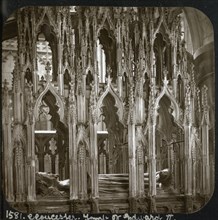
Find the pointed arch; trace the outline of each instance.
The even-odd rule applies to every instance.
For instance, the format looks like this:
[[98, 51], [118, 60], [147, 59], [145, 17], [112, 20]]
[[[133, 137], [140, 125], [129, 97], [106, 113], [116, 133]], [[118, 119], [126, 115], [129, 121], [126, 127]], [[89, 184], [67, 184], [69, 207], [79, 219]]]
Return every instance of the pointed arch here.
[[[105, 29], [109, 28], [108, 32], [109, 30], [114, 31], [115, 28], [113, 23], [110, 18], [109, 12], [107, 12], [105, 13], [104, 14], [101, 24], [100, 24], [98, 29], [97, 32], [97, 36], [99, 36], [100, 31], [102, 30], [100, 29], [107, 28]], [[108, 26], [110, 27], [108, 27], [104, 24], [108, 23]]]
[[97, 103], [97, 114], [99, 118], [100, 116], [100, 110], [103, 105], [103, 101], [106, 96], [106, 95], [110, 93], [113, 97], [115, 100], [115, 107], [117, 107], [118, 111], [117, 110], [117, 114], [121, 123], [123, 122], [123, 118], [124, 110], [123, 102], [122, 101], [115, 91], [112, 85], [110, 84], [112, 83], [109, 83], [106, 89], [99, 99]]
[[37, 22], [36, 27], [36, 33], [39, 33], [42, 25], [45, 24], [49, 24], [46, 22], [46, 18], [48, 21], [50, 25], [51, 23], [52, 28], [53, 26], [53, 31], [57, 30], [57, 27], [55, 23], [52, 18], [52, 16], [47, 8], [45, 8], [41, 14], [40, 18]]
[[36, 24], [36, 31], [38, 31], [40, 26], [41, 26], [42, 23], [45, 17], [46, 11], [44, 8], [43, 11], [42, 10], [41, 15], [38, 20]]
[[89, 73], [90, 72], [92, 74], [94, 72], [93, 67], [89, 65], [86, 69], [85, 72], [86, 77]]
[[34, 109], [34, 115], [35, 119], [38, 119], [39, 115], [39, 110], [40, 104], [43, 98], [49, 90], [52, 93], [56, 99], [59, 109], [57, 113], [58, 113], [60, 117], [60, 121], [62, 121], [63, 123], [64, 117], [64, 104], [60, 97], [59, 97], [58, 93], [51, 83], [50, 81], [49, 81], [46, 86], [44, 90], [40, 95], [36, 101]]
[[66, 64], [68, 65], [63, 65], [63, 71], [61, 72], [65, 73], [66, 69], [69, 73], [69, 75], [71, 71], [69, 70], [71, 69], [69, 63]]
[[[166, 19], [164, 18], [160, 28], [161, 31], [162, 29], [162, 33], [164, 30], [165, 35], [164, 39], [167, 40], [169, 40], [170, 42], [170, 33], [171, 33], [168, 26], [166, 22]], [[167, 39], [166, 38], [167, 35]]]
[[69, 65], [66, 66], [62, 68], [64, 69], [62, 70], [63, 74], [65, 74], [67, 70], [68, 72], [70, 77], [72, 78], [72, 73]]
[[172, 94], [171, 93], [167, 86], [168, 85], [164, 85], [161, 92], [160, 93], [156, 100], [155, 105], [155, 109], [158, 109], [159, 105], [159, 103], [162, 97], [165, 95], [168, 97], [171, 102], [172, 108], [173, 106], [173, 110], [172, 114], [175, 119], [175, 121], [178, 123], [179, 122], [180, 110], [179, 106], [176, 100]]

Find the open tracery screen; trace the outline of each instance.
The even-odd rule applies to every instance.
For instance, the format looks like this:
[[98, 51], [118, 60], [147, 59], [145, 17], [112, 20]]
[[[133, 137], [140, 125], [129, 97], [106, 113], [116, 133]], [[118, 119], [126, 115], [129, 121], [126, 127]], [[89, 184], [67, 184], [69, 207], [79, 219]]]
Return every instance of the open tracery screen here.
[[214, 49], [213, 28], [208, 18], [201, 12], [194, 8], [128, 7], [81, 7], [56, 6], [54, 7], [28, 7], [20, 9], [13, 13], [4, 25], [2, 49], [2, 91], [3, 183], [4, 196], [11, 206], [22, 212], [52, 213], [57, 212], [93, 213], [191, 213], [199, 210], [210, 198], [214, 189], [215, 138], [214, 59]]

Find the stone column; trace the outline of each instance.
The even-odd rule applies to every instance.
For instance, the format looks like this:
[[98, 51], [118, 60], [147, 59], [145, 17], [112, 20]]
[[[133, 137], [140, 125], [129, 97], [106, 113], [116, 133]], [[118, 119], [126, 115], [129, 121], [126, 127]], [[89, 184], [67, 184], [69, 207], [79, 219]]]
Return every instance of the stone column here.
[[86, 123], [87, 122], [86, 113], [86, 109], [87, 111], [86, 106], [86, 76], [85, 71], [82, 76], [82, 88], [83, 90], [81, 99], [82, 105], [82, 109], [79, 110], [82, 111], [82, 119], [83, 123]]
[[38, 90], [38, 81], [39, 81], [38, 77], [39, 77], [37, 73], [37, 70], [34, 70], [33, 73], [33, 79], [34, 77], [33, 81], [34, 85], [33, 83], [33, 90], [34, 94], [36, 94]]
[[31, 10], [31, 27], [33, 39], [32, 40], [32, 46], [31, 50], [32, 62], [32, 68], [33, 90], [33, 94], [36, 94], [38, 90], [38, 81], [39, 77], [37, 73], [38, 72], [37, 59], [37, 40], [36, 25], [36, 21], [35, 12], [33, 8]]
[[119, 96], [122, 97], [123, 93], [123, 87], [122, 76], [123, 75], [119, 74], [118, 75], [117, 83]]
[[91, 172], [92, 177], [91, 184], [92, 192], [92, 196], [93, 198], [97, 198], [99, 197], [98, 186], [98, 160], [97, 137], [97, 126], [96, 122], [91, 122], [90, 125], [90, 140], [91, 158], [91, 168], [92, 174]]
[[24, 140], [23, 127], [21, 124], [17, 123], [14, 128], [13, 132], [14, 132], [13, 138], [14, 154], [14, 164], [15, 174], [14, 178], [15, 182], [15, 198], [16, 202], [24, 202], [25, 200], [25, 176], [24, 157], [24, 148], [25, 144]]
[[184, 148], [185, 162], [185, 170], [184, 168], [185, 173], [184, 177], [185, 183], [184, 188], [185, 186], [185, 194], [187, 195], [191, 195], [192, 193], [192, 166], [191, 149], [191, 142], [190, 144], [191, 136], [191, 126], [190, 124], [186, 124], [184, 127], [185, 145], [184, 143], [185, 149]]
[[13, 159], [12, 154], [13, 156], [12, 147], [12, 143], [11, 130], [12, 132], [11, 123], [11, 119], [9, 103], [9, 97], [7, 84], [8, 84], [5, 80], [4, 84], [3, 93], [3, 111], [2, 109], [3, 115], [2, 119], [3, 123], [3, 134], [4, 158], [4, 173], [5, 197], [8, 202], [12, 202], [14, 201], [14, 197], [13, 193], [14, 189], [13, 180], [14, 180], [13, 175]]
[[150, 88], [151, 86], [149, 105], [150, 106], [149, 113], [149, 118], [148, 137], [148, 144], [149, 142], [148, 151], [148, 165], [149, 183], [149, 196], [152, 197], [156, 195], [156, 145], [156, 126], [157, 110], [154, 105], [155, 105], [155, 80], [153, 79], [152, 78]]
[[131, 84], [130, 88], [129, 99], [129, 110], [128, 129], [128, 143], [129, 161], [129, 195], [130, 199], [135, 198], [136, 196], [136, 189], [137, 185], [136, 178], [136, 142], [135, 135], [135, 110], [133, 92], [133, 87]]
[[148, 164], [149, 184], [149, 189], [148, 196], [149, 194], [151, 200], [151, 204], [155, 204], [154, 197], [156, 194], [156, 154], [155, 149], [156, 127], [156, 123], [157, 111], [155, 108], [155, 100], [156, 70], [156, 64], [155, 59], [156, 61], [154, 50], [154, 41], [158, 30], [154, 28], [154, 24], [152, 18], [149, 23], [150, 38], [149, 42], [150, 50], [150, 55], [149, 60], [150, 58], [150, 64], [148, 73], [150, 73], [150, 81], [151, 79], [150, 86], [149, 109], [149, 114], [148, 141], [149, 144], [148, 149]]
[[16, 182], [15, 184], [16, 200], [17, 202], [21, 202], [25, 200], [25, 180], [24, 159], [24, 155], [25, 139], [22, 121], [21, 102], [21, 93], [22, 95], [21, 86], [21, 76], [18, 68], [18, 64], [15, 65], [13, 84], [13, 100], [14, 118], [13, 139], [12, 146], [14, 146], [14, 162], [15, 176], [14, 178]]
[[58, 37], [57, 50], [57, 79], [59, 91], [59, 94], [62, 96], [64, 93], [64, 76], [62, 72], [62, 68], [63, 64], [62, 65], [63, 53], [63, 45], [61, 41], [61, 32]]
[[58, 75], [58, 78], [59, 92], [62, 97], [64, 94], [64, 75], [65, 74], [61, 73]]
[[91, 198], [92, 204], [92, 211], [97, 213], [98, 211], [99, 213], [98, 201], [99, 195], [98, 176], [98, 152], [97, 133], [97, 121], [98, 119], [96, 105], [96, 83], [93, 83], [91, 86], [90, 100], [89, 107], [89, 116], [90, 136], [90, 140], [91, 160], [91, 194], [92, 200]]
[[177, 92], [177, 80], [178, 76], [177, 67], [177, 46], [176, 37], [175, 35], [171, 41], [171, 51], [172, 67], [172, 78], [173, 82], [172, 80], [173, 92], [174, 96], [176, 99], [178, 95]]
[[139, 97], [136, 97], [136, 123], [137, 121], [136, 130], [136, 148], [137, 154], [136, 158], [137, 170], [136, 169], [137, 174], [136, 178], [137, 186], [137, 196], [142, 197], [144, 196], [144, 155], [143, 142], [142, 125], [144, 118], [144, 101], [142, 97], [142, 95], [141, 93]]
[[149, 142], [149, 150], [148, 163], [149, 183], [149, 195], [151, 196], [155, 196], [156, 194], [156, 162], [155, 145], [155, 133], [156, 125], [154, 124], [150, 124], [149, 127], [149, 134], [148, 138]]
[[117, 85], [119, 96], [122, 97], [123, 90], [122, 75], [123, 74], [122, 71], [122, 65], [121, 67], [122, 59], [122, 40], [121, 25], [120, 18], [118, 18], [117, 23], [117, 28], [116, 26], [117, 34], [117, 78], [118, 76], [117, 81]]
[[[98, 39], [97, 32], [97, 16], [94, 16], [93, 19], [92, 25], [93, 29], [92, 32], [93, 30], [93, 65], [94, 75], [95, 89], [95, 93], [98, 94], [99, 84], [98, 78], [99, 74], [98, 64], [97, 59], [98, 50], [97, 43]], [[94, 14], [97, 12], [92, 13]]]
[[27, 173], [27, 201], [35, 201], [36, 197], [36, 187], [35, 172], [36, 174], [35, 165], [35, 132], [34, 134], [35, 127], [35, 123], [33, 110], [34, 106], [32, 91], [33, 84], [27, 84], [26, 102], [27, 106], [26, 116], [27, 136], [27, 142], [26, 157], [27, 165], [26, 163]]
[[156, 210], [155, 204], [156, 186], [156, 154], [155, 149], [156, 127], [156, 123], [157, 111], [155, 108], [155, 98], [156, 76], [156, 59], [154, 51], [154, 41], [158, 30], [154, 28], [154, 23], [153, 19], [150, 19], [149, 26], [149, 30], [150, 34], [148, 43], [148, 47], [150, 47], [149, 61], [150, 65], [148, 67], [148, 74], [150, 77], [150, 87], [149, 108], [149, 112], [148, 121], [149, 119], [148, 128], [148, 141], [149, 145], [148, 148], [148, 165], [149, 185], [149, 189], [148, 194], [150, 201], [150, 211]]
[[191, 146], [192, 122], [192, 112], [191, 105], [192, 107], [191, 98], [191, 91], [189, 86], [187, 86], [186, 89], [185, 103], [184, 120], [184, 188], [185, 200], [186, 212], [192, 212], [193, 208], [192, 195], [192, 161]]
[[141, 145], [137, 145], [137, 196], [141, 198], [144, 197], [145, 192], [144, 191], [144, 155], [142, 143]]
[[[175, 190], [176, 185], [175, 187], [175, 176], [176, 178], [175, 174], [176, 176], [175, 163], [175, 159], [176, 161], [174, 150], [175, 150], [174, 146], [175, 148], [174, 144], [172, 144], [169, 146], [170, 156], [170, 165], [169, 167], [171, 171], [172, 181], [172, 185]], [[173, 138], [172, 141], [175, 141]]]
[[79, 59], [79, 63], [77, 73], [77, 115], [78, 123], [84, 124], [85, 122], [86, 124], [86, 78], [84, 73], [83, 75], [82, 64]]
[[196, 161], [196, 149], [192, 149], [194, 150], [193, 154], [192, 163], [192, 168], [193, 176], [192, 180], [193, 184], [193, 188], [192, 192], [194, 196], [196, 195], [197, 187], [196, 181], [197, 179], [196, 180], [197, 175], [197, 171], [196, 166], [197, 162]]
[[210, 192], [210, 170], [209, 151], [209, 111], [207, 97], [207, 90], [208, 90], [206, 86], [205, 85], [202, 89], [202, 100], [203, 112], [201, 126], [201, 133], [202, 151], [202, 155], [203, 163], [202, 161], [203, 175], [203, 194], [207, 197]]
[[[79, 199], [84, 200], [88, 199], [87, 198], [87, 177], [86, 160], [86, 147], [84, 142], [82, 141], [80, 141], [78, 145], [78, 177], [79, 181], [78, 183], [79, 195]], [[84, 128], [79, 128], [82, 129]]]
[[91, 158], [91, 175], [92, 181], [91, 179], [92, 197], [94, 199], [99, 197], [98, 186], [98, 152], [97, 133], [97, 119], [96, 98], [95, 87], [94, 82], [91, 86], [90, 102], [89, 111], [89, 116], [90, 134], [90, 140]]
[[137, 184], [136, 179], [136, 150], [135, 133], [135, 124], [133, 123], [128, 125], [128, 140], [129, 158], [129, 194], [130, 198], [132, 198], [136, 197], [136, 188]]
[[70, 84], [71, 88], [69, 96], [69, 107], [68, 118], [69, 138], [69, 169], [70, 189], [70, 200], [74, 200], [78, 199], [78, 172], [77, 154], [76, 127], [76, 103], [74, 91], [75, 87], [75, 85], [73, 81]]
[[85, 130], [86, 122], [86, 87], [85, 76], [83, 68], [84, 66], [82, 62], [82, 60], [79, 65], [77, 75], [79, 79], [77, 81], [77, 118], [78, 122], [77, 131], [77, 139], [76, 146], [77, 144], [78, 166], [77, 164], [78, 172], [78, 188], [79, 198], [83, 200], [87, 200], [87, 179], [86, 158], [86, 147], [88, 148], [86, 141], [85, 143], [86, 128]]
[[85, 75], [87, 52], [86, 31], [86, 29], [84, 32], [83, 22], [82, 24], [82, 19], [80, 16], [79, 21], [79, 36], [81, 43], [80, 47], [80, 51], [79, 56], [81, 57], [77, 59], [78, 64], [77, 65], [77, 118], [78, 122], [77, 131], [77, 143], [76, 141], [77, 148], [77, 152], [78, 162], [77, 166], [78, 172], [78, 187], [79, 199], [84, 200], [88, 199], [87, 198], [87, 179], [86, 158], [86, 147], [88, 147], [86, 141], [85, 142], [86, 131], [85, 127], [86, 123], [86, 75]]
[[35, 201], [36, 197], [36, 187], [35, 172], [36, 174], [35, 167], [35, 136], [34, 131], [35, 127], [34, 123], [31, 123], [31, 122], [27, 124], [27, 201]]

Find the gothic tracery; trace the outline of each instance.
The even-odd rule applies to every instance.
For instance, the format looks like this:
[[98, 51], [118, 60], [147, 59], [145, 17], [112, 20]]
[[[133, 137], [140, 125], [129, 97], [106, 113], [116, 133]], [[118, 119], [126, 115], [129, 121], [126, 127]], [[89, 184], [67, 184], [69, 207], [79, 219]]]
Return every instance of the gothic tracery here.
[[[192, 43], [189, 38], [190, 30], [184, 25], [186, 12], [179, 8], [93, 7], [57, 7], [27, 7], [16, 11], [15, 22], [18, 28], [15, 59], [11, 89], [5, 81], [3, 89], [3, 121], [4, 149], [5, 197], [10, 202], [32, 202], [40, 200], [45, 194], [47, 200], [59, 197], [71, 202], [69, 210], [89, 212], [111, 212], [104, 201], [113, 197], [112, 191], [117, 192], [114, 200], [118, 208], [118, 212], [161, 212], [166, 208], [175, 212], [194, 212], [194, 206], [190, 199], [195, 196], [198, 207], [201, 197], [209, 198], [213, 191], [212, 172], [214, 163], [213, 152], [213, 112], [211, 98], [211, 88], [203, 84], [199, 76], [201, 70], [200, 65], [186, 46]], [[165, 207], [159, 201], [160, 196], [170, 197], [181, 196], [181, 201], [176, 208], [169, 204]], [[46, 182], [49, 178], [56, 182], [57, 189], [37, 188], [40, 181], [41, 174]], [[3, 54], [8, 58], [8, 54], [3, 50]], [[120, 207], [123, 201], [126, 208]], [[13, 111], [9, 110], [12, 104]], [[68, 185], [65, 189], [65, 180]], [[12, 160], [9, 155], [13, 155]]]

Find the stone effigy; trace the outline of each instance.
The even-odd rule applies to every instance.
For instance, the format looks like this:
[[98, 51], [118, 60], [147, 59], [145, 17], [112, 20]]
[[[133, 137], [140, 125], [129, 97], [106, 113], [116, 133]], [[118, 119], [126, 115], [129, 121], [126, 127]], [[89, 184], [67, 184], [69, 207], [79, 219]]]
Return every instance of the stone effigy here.
[[59, 178], [58, 174], [52, 174], [44, 172], [37, 172], [36, 175], [36, 194], [44, 197], [49, 196], [66, 196], [69, 190], [69, 178], [68, 180], [60, 181], [57, 179]]
[[[43, 172], [37, 172], [36, 175], [36, 191], [38, 195], [45, 196], [65, 196], [68, 194], [70, 186], [69, 179], [59, 181], [58, 178], [59, 178], [58, 174], [54, 174]], [[129, 184], [129, 174], [99, 174], [98, 176], [99, 190], [100, 194], [110, 194], [112, 193], [125, 194], [128, 192]], [[171, 184], [170, 183], [171, 176], [168, 168], [163, 170], [159, 171], [156, 172], [156, 180], [157, 184], [161, 184], [164, 186]], [[149, 182], [149, 177], [148, 173], [144, 173], [144, 180], [145, 188], [148, 188]]]

